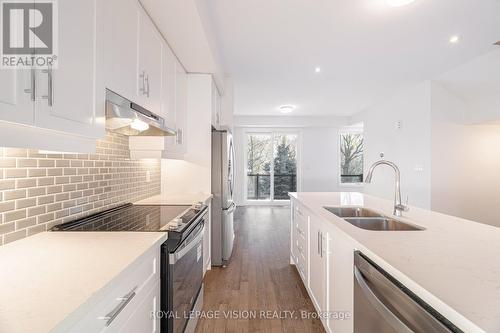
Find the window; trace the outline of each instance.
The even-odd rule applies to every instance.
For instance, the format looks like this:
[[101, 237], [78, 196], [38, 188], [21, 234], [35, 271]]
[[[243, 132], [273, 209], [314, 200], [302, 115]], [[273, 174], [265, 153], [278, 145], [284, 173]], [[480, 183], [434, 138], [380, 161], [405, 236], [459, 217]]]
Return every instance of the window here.
[[246, 200], [253, 200], [272, 201], [279, 200], [289, 200], [288, 193], [297, 191], [297, 146], [298, 134], [293, 133], [271, 132], [265, 132], [261, 133], [247, 133], [246, 172]]
[[359, 184], [363, 183], [363, 155], [364, 141], [362, 132], [356, 131], [344, 132], [340, 133], [340, 184]]

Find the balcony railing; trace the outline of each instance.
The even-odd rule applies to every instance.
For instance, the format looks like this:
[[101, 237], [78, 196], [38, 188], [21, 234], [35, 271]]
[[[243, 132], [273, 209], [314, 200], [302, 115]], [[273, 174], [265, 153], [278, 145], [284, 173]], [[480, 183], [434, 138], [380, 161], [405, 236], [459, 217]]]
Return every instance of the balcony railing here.
[[348, 183], [346, 184], [353, 183], [363, 183], [363, 174], [360, 174], [356, 175], [341, 175], [341, 183]]
[[[247, 174], [247, 200], [270, 200], [271, 198], [270, 192], [271, 184], [271, 175], [267, 174]], [[291, 192], [296, 192], [296, 174], [274, 174], [274, 200], [289, 200], [288, 193]]]

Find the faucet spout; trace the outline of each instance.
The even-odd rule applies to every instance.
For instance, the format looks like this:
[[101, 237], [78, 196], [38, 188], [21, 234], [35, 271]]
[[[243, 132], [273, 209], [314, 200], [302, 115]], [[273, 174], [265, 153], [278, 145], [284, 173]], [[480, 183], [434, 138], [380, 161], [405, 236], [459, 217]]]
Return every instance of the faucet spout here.
[[372, 165], [369, 170], [366, 176], [365, 181], [367, 183], [371, 183], [373, 175], [374, 170], [380, 165], [386, 165], [392, 168], [395, 172], [395, 191], [394, 210], [393, 214], [398, 217], [402, 216], [402, 212], [409, 210], [408, 206], [402, 203], [401, 194], [401, 190], [400, 171], [397, 165], [391, 161], [383, 160], [379, 160]]

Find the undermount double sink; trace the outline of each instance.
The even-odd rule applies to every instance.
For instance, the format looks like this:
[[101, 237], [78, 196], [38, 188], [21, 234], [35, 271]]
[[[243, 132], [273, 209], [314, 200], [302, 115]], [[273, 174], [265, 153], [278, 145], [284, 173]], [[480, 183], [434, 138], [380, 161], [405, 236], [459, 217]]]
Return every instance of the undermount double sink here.
[[354, 226], [367, 230], [376, 231], [419, 231], [424, 229], [418, 226], [406, 223], [401, 221], [378, 213], [369, 209], [358, 207], [323, 207], [329, 212], [343, 219]]

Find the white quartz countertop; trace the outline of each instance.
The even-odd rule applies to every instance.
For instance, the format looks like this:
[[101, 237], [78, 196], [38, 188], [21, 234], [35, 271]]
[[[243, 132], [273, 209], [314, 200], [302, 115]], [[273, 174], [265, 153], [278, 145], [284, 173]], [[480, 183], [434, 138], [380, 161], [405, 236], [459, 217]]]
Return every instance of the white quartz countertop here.
[[323, 206], [361, 206], [381, 212], [388, 216], [392, 215], [393, 202], [358, 193], [295, 193], [290, 194], [317, 216], [332, 224], [350, 237], [359, 245], [359, 249], [456, 325], [466, 332], [500, 332], [500, 228], [495, 227], [413, 207], [407, 212], [402, 220], [424, 227], [424, 231], [370, 231], [358, 228], [325, 210]]
[[84, 304], [88, 304], [97, 298], [103, 288], [110, 286], [123, 271], [154, 246], [158, 246], [166, 240], [167, 233], [131, 232], [45, 232], [0, 247], [0, 333], [39, 333], [50, 332]]
[[136, 205], [192, 205], [201, 202], [205, 203], [212, 198], [212, 194], [197, 193], [195, 194], [163, 194], [154, 196], [134, 203]]

